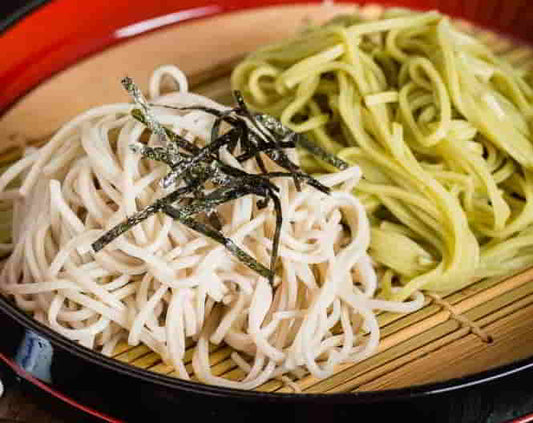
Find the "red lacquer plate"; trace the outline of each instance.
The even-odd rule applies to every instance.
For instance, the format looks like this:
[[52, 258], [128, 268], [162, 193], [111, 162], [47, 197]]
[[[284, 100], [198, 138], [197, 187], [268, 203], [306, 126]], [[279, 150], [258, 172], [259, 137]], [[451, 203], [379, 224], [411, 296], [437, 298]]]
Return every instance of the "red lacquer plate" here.
[[[23, 94], [49, 76], [84, 57], [105, 47], [165, 26], [210, 15], [252, 8], [286, 4], [284, 0], [226, 0], [222, 1], [198, 0], [162, 0], [145, 2], [128, 0], [98, 1], [53, 0], [38, 8], [8, 29], [0, 38], [0, 47], [3, 59], [0, 64], [0, 110], [4, 109]], [[402, 6], [418, 9], [437, 9], [452, 16], [464, 18], [476, 24], [502, 32], [527, 41], [533, 41], [533, 10], [530, 6], [528, 0], [498, 1], [472, 0], [400, 0], [382, 3], [389, 5]], [[294, 0], [290, 3], [317, 3], [310, 1]], [[380, 2], [374, 1], [358, 1], [359, 4]]]
[[[169, 0], [147, 1], [119, 0], [53, 0], [41, 2], [34, 10], [12, 23], [0, 36], [0, 114], [5, 112], [26, 94], [53, 75], [89, 56], [111, 46], [169, 26], [233, 12], [286, 4], [283, 0], [216, 0]], [[150, 392], [149, 383], [157, 382], [157, 402], [179, 387], [189, 394], [199, 395], [199, 399], [214, 398], [230, 400], [233, 396], [245, 401], [266, 401], [274, 408], [275, 396], [238, 392], [168, 380], [164, 377], [147, 376], [144, 371], [115, 363], [68, 341], [25, 316], [0, 297], [0, 323], [13, 326], [13, 341], [5, 340], [5, 348], [0, 349], [0, 358], [21, 377], [39, 386], [56, 397], [88, 413], [107, 421], [120, 421], [106, 415], [114, 411], [113, 405], [103, 409], [104, 413], [93, 411], [91, 407], [101, 408], [97, 402], [77, 394], [70, 385], [59, 386], [43, 382], [20, 367], [14, 352], [24, 341], [24, 330], [29, 328], [48, 339], [57, 350], [56, 356], [75, 355], [73, 368], [84, 366], [97, 374], [103, 369], [107, 374], [101, 384], [121, 384], [143, 380], [138, 389], [143, 392]], [[495, 30], [529, 43], [533, 43], [533, 11], [528, 0], [501, 1], [473, 0], [400, 0], [383, 3], [392, 6], [402, 6], [421, 10], [436, 9], [455, 17], [463, 18], [478, 25]], [[325, 399], [319, 395], [302, 397], [295, 395], [285, 395], [288, 399], [278, 400], [285, 406], [292, 400], [311, 409], [314, 401], [318, 407], [334, 404], [357, 404], [361, 407], [378, 402], [411, 400], [421, 401], [425, 397], [478, 385], [533, 367], [532, 359], [462, 379], [408, 390], [404, 389], [385, 393], [369, 393]], [[533, 421], [533, 415], [516, 420], [521, 423]], [[291, 3], [321, 3], [295, 0]], [[380, 3], [375, 0], [358, 4]]]

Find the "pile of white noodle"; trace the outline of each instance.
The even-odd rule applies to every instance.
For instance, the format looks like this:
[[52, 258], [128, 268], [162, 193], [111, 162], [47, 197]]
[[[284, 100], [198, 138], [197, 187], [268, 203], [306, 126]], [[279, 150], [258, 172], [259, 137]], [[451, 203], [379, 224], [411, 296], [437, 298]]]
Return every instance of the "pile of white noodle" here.
[[[130, 115], [132, 104], [122, 103], [98, 107], [81, 114], [61, 128], [44, 147], [29, 152], [0, 177], [0, 197], [13, 199], [12, 253], [2, 267], [0, 290], [13, 297], [17, 305], [51, 328], [89, 348], [111, 356], [118, 341], [126, 340], [130, 345], [145, 344], [175, 368], [181, 378], [190, 379], [183, 356], [192, 338], [196, 342], [192, 363], [195, 378], [206, 383], [249, 390], [273, 378], [304, 369], [317, 377], [329, 376], [337, 363], [362, 360], [377, 350], [380, 334], [375, 310], [410, 312], [422, 306], [423, 296], [417, 293], [410, 302], [393, 302], [376, 299], [377, 278], [367, 252], [370, 226], [361, 203], [351, 194], [361, 175], [358, 167], [317, 178], [335, 191], [328, 196], [306, 185], [297, 193], [292, 179], [276, 179], [283, 210], [283, 222], [278, 270], [274, 286], [239, 262], [220, 245], [162, 214], [154, 215], [95, 254], [89, 245], [107, 230], [165, 194], [158, 181], [169, 171], [165, 165], [140, 157], [129, 146], [141, 141], [155, 147], [160, 142]], [[254, 197], [248, 196], [218, 208], [224, 224], [223, 233], [263, 263], [268, 264], [275, 219], [271, 206], [258, 210]], [[154, 103], [178, 106], [203, 105], [223, 110], [227, 108], [206, 98], [187, 92], [187, 81], [179, 69], [168, 65], [155, 71], [150, 82], [150, 96]], [[201, 146], [208, 139], [213, 118], [201, 111], [180, 112], [160, 107], [152, 107], [158, 121]], [[246, 376], [237, 381], [213, 375], [209, 365], [209, 343], [219, 344], [223, 341], [233, 349], [232, 358]], [[180, 90], [160, 97], [160, 83], [165, 76], [174, 78]], [[234, 166], [241, 166], [225, 149], [220, 158]], [[256, 173], [255, 161], [249, 160], [243, 169]], [[8, 189], [20, 177], [20, 189]], [[276, 166], [265, 159], [271, 170]]]

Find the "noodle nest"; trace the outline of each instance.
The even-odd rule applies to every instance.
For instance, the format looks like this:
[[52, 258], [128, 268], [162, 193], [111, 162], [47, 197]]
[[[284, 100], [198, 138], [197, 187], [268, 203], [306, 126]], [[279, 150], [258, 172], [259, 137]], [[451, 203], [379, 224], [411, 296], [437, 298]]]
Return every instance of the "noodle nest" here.
[[[64, 125], [43, 148], [27, 150], [26, 155], [0, 177], [1, 194], [13, 201], [12, 244], [3, 246], [12, 253], [3, 265], [0, 290], [13, 297], [17, 305], [64, 336], [111, 356], [118, 342], [126, 340], [131, 345], [143, 343], [174, 368], [179, 377], [228, 387], [251, 389], [276, 376], [290, 383], [288, 375], [304, 371], [319, 377], [329, 376], [337, 363], [361, 361], [375, 351], [379, 343], [378, 310], [408, 312], [423, 306], [423, 296], [416, 292], [410, 301], [396, 302], [377, 298], [377, 278], [367, 251], [370, 241], [370, 225], [363, 206], [352, 193], [362, 174], [358, 165], [317, 179], [334, 190], [329, 196], [305, 185], [298, 193], [291, 178], [277, 181], [284, 216], [276, 277], [273, 285], [234, 258], [226, 249], [164, 214], [154, 214], [95, 254], [90, 245], [110, 228], [166, 194], [159, 181], [169, 171], [164, 164], [143, 158], [130, 147], [142, 143], [157, 148], [159, 139], [131, 116], [134, 105], [120, 102], [91, 109]], [[155, 70], [149, 85], [153, 114], [158, 122], [200, 147], [208, 141], [214, 117], [202, 111], [182, 111], [157, 106], [204, 106], [223, 111], [228, 109], [210, 100], [188, 92], [187, 80], [178, 68], [167, 66]], [[267, 264], [276, 220], [271, 206], [260, 209], [251, 195], [218, 207], [223, 225], [222, 232], [259, 261]], [[212, 374], [209, 362], [210, 344], [224, 344], [229, 345], [239, 372], [230, 379]], [[241, 164], [224, 148], [220, 153], [222, 161], [251, 173], [260, 172], [253, 160]], [[161, 82], [169, 77], [178, 85], [178, 91], [160, 95]], [[193, 345], [192, 366], [187, 365], [185, 350]], [[278, 169], [265, 155], [264, 160], [268, 169]], [[296, 151], [288, 152], [297, 163]]]
[[[379, 274], [386, 297], [401, 301], [420, 289], [444, 292], [455, 291], [483, 277], [508, 274], [533, 264], [533, 173], [532, 115], [533, 109], [533, 91], [526, 71], [514, 68], [474, 38], [456, 29], [448, 18], [435, 12], [417, 13], [399, 9], [388, 9], [378, 20], [363, 20], [357, 16], [339, 16], [323, 26], [311, 27], [293, 39], [260, 49], [237, 66], [232, 75], [232, 87], [240, 90], [252, 108], [279, 118], [283, 124], [295, 131], [303, 133], [318, 145], [362, 170], [364, 176], [355, 189], [368, 214], [371, 225], [370, 257], [379, 265]], [[302, 151], [301, 164], [306, 171], [335, 171], [329, 166]]]

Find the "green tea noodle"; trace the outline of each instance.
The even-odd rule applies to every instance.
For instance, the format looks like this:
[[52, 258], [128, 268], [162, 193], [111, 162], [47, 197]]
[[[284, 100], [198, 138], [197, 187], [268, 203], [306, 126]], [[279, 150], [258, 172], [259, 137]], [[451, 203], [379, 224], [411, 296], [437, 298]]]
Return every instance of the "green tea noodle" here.
[[[390, 296], [390, 285], [403, 287], [392, 298], [401, 301], [420, 289], [449, 292], [459, 289], [479, 278], [505, 274], [533, 264], [533, 173], [533, 149], [531, 129], [533, 90], [524, 78], [524, 72], [513, 68], [472, 37], [454, 28], [448, 18], [435, 12], [419, 13], [390, 8], [379, 20], [363, 20], [355, 16], [339, 16], [323, 26], [310, 28], [294, 38], [259, 50], [240, 63], [232, 74], [232, 88], [240, 90], [253, 109], [276, 116], [289, 128], [304, 133], [317, 144], [351, 164], [360, 165], [364, 176], [355, 189], [369, 215], [372, 229], [370, 255], [380, 267], [380, 274], [385, 282], [383, 295]], [[300, 156], [303, 169], [311, 172], [336, 171], [303, 151]]]
[[[163, 358], [184, 380], [192, 377], [185, 362], [185, 349], [197, 340], [191, 364], [196, 378], [207, 383], [249, 390], [276, 376], [290, 382], [284, 374], [304, 368], [319, 378], [330, 375], [337, 363], [361, 361], [377, 350], [380, 333], [375, 313], [380, 310], [408, 312], [421, 308], [424, 299], [419, 292], [408, 302], [387, 301], [376, 298], [377, 278], [367, 253], [370, 240], [370, 227], [363, 206], [351, 192], [362, 174], [358, 166], [319, 178], [323, 184], [336, 190], [329, 196], [305, 184], [298, 193], [291, 178], [276, 179], [284, 217], [281, 235], [278, 270], [274, 285], [238, 261], [224, 247], [164, 214], [154, 214], [95, 254], [90, 246], [101, 234], [166, 194], [159, 181], [168, 171], [167, 165], [141, 157], [134, 147], [140, 142], [159, 147], [161, 140], [131, 116], [133, 104], [123, 103], [100, 106], [83, 113], [62, 127], [43, 148], [31, 150], [0, 177], [0, 192], [4, 193], [20, 178], [20, 188], [12, 188], [9, 196], [13, 209], [11, 256], [4, 262], [0, 278], [0, 291], [13, 297], [18, 306], [62, 335], [111, 356], [118, 342], [125, 339], [131, 345], [143, 343]], [[268, 263], [276, 221], [272, 206], [260, 209], [251, 195], [223, 205], [217, 209], [223, 224], [222, 232], [260, 262]], [[154, 103], [175, 106], [205, 106], [223, 111], [228, 109], [204, 97], [187, 92], [187, 81], [176, 67], [157, 68], [149, 85]], [[150, 109], [158, 122], [202, 147], [209, 139], [214, 117], [202, 111], [183, 111], [155, 106]], [[209, 363], [209, 345], [226, 342], [233, 350], [232, 358], [245, 374], [239, 381], [213, 375]], [[224, 148], [220, 152], [221, 161], [250, 173], [260, 172], [254, 159], [242, 164]], [[159, 96], [163, 76], [172, 76], [180, 91]], [[281, 170], [264, 155], [264, 163], [272, 172]], [[295, 150], [286, 152], [297, 161]]]

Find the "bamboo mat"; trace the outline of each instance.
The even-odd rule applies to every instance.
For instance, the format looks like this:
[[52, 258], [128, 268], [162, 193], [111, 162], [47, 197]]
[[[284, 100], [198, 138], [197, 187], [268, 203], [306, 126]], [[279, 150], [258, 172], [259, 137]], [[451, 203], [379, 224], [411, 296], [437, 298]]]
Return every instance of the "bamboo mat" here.
[[[311, 376], [303, 376], [289, 385], [279, 380], [272, 380], [259, 387], [257, 391], [287, 393], [299, 390], [308, 393], [329, 393], [378, 390], [404, 387], [445, 380], [493, 368], [523, 358], [533, 356], [533, 268], [510, 277], [481, 280], [460, 291], [443, 296], [428, 295], [425, 306], [417, 312], [407, 315], [384, 313], [379, 316], [382, 337], [378, 353], [360, 363], [340, 365], [329, 379], [319, 380]], [[246, 44], [228, 54], [222, 60], [196, 68], [185, 63], [185, 70], [196, 69], [193, 73], [193, 90], [226, 103], [230, 97], [229, 74], [236, 59], [254, 46]], [[489, 31], [480, 30], [465, 22], [458, 22], [462, 29], [475, 34], [481, 40], [520, 69], [526, 69], [533, 65], [533, 50]], [[162, 362], [159, 356], [143, 345], [132, 347], [123, 342], [116, 347], [114, 359], [161, 374], [175, 376], [172, 367]], [[235, 380], [245, 376], [231, 359], [231, 349], [223, 345], [211, 345], [210, 361], [213, 374]], [[0, 124], [0, 129], [9, 129], [37, 104], [44, 98], [42, 91], [36, 91], [35, 98], [30, 98], [26, 109], [21, 105]], [[318, 6], [302, 6], [289, 9], [293, 23], [307, 13], [322, 14]], [[359, 9], [360, 14], [369, 19], [379, 17], [383, 10], [382, 6], [370, 5]], [[4, 154], [0, 156], [0, 165], [16, 158], [19, 142], [12, 140], [11, 149], [4, 148]], [[191, 372], [192, 343], [189, 343], [185, 358], [186, 368]], [[91, 66], [95, 66], [101, 58], [96, 58], [76, 75], [89, 74]], [[46, 137], [36, 137], [32, 133], [28, 138], [33, 145], [43, 142]], [[273, 8], [263, 12], [266, 20], [278, 17]], [[45, 122], [44, 127], [53, 128], [58, 118], [54, 116]], [[115, 54], [107, 52], [108, 60], [117, 61], [121, 53], [115, 49]], [[251, 20], [250, 15], [241, 14], [234, 19]], [[278, 39], [287, 35], [281, 23]], [[255, 40], [257, 46], [266, 43], [264, 36]], [[165, 40], [161, 34], [152, 36], [152, 45], [155, 37], [161, 42]], [[71, 76], [67, 75], [57, 77], [64, 83]], [[150, 68], [155, 65], [148, 60], [144, 68]], [[346, 11], [347, 6], [343, 6], [334, 13]], [[256, 14], [255, 22], [262, 17]], [[180, 27], [172, 31], [180, 31]]]

